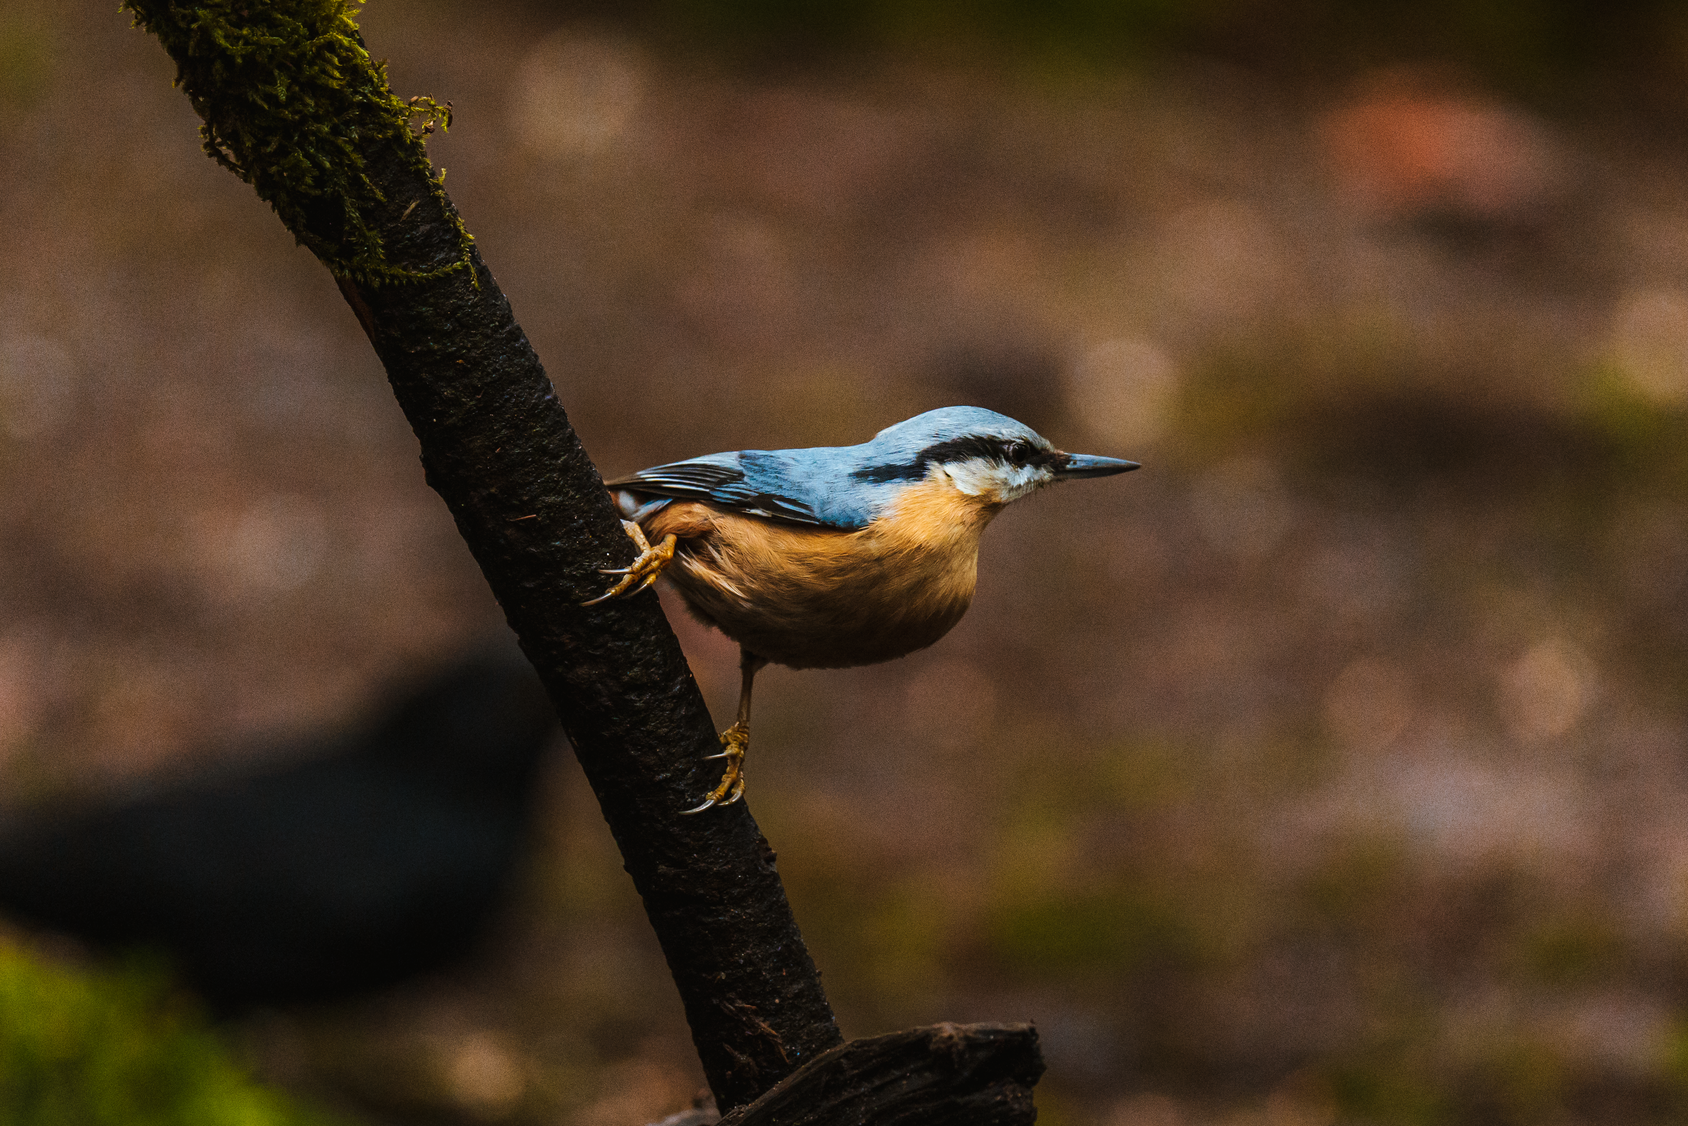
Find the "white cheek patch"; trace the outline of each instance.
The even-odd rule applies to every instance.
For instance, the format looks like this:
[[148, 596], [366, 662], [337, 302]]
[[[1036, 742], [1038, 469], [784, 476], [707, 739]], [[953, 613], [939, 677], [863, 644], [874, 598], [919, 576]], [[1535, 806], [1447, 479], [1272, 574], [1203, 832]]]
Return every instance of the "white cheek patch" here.
[[982, 498], [992, 503], [1005, 504], [1021, 498], [1053, 479], [1052, 471], [1042, 467], [1009, 465], [983, 458], [973, 458], [965, 461], [934, 467], [932, 471], [945, 474], [957, 490], [967, 495]]
[[1023, 466], [1007, 468], [1007, 478], [998, 490], [1001, 503], [1008, 503], [1021, 498], [1049, 483], [1053, 480], [1053, 472], [1044, 467]]
[[970, 496], [983, 496], [996, 490], [996, 476], [993, 464], [981, 457], [961, 462], [933, 466], [933, 472], [944, 474], [958, 491]]

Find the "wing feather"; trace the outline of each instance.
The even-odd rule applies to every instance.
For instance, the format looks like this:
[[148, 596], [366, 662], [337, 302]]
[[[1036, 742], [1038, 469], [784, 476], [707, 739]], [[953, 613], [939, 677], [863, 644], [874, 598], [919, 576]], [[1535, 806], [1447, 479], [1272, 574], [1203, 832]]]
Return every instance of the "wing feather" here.
[[768, 465], [766, 455], [750, 460], [748, 466], [740, 453], [714, 455], [653, 467], [607, 483], [608, 487], [668, 498], [702, 501], [747, 514], [793, 523], [826, 527], [838, 526], [822, 518], [808, 502], [791, 494], [780, 474]]

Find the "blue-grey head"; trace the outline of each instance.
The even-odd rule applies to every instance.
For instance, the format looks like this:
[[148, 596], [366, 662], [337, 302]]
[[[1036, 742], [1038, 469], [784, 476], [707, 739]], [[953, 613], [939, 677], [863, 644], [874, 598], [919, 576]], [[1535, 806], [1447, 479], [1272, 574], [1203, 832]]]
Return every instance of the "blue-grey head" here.
[[868, 463], [850, 473], [854, 480], [873, 483], [910, 482], [936, 477], [981, 504], [1004, 505], [1056, 481], [1113, 475], [1138, 468], [1138, 463], [1115, 458], [1064, 452], [1024, 423], [979, 407], [955, 406], [929, 411], [887, 428], [857, 450]]

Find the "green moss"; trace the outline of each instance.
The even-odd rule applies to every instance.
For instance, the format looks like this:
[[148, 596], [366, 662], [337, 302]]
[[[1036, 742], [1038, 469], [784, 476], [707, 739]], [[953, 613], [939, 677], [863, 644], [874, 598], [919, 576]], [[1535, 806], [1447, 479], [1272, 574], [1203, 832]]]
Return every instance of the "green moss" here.
[[[364, 46], [350, 0], [282, 0], [261, 4], [222, 0], [194, 4], [155, 0], [127, 0], [137, 23], [156, 36], [178, 66], [177, 81], [201, 118], [205, 152], [253, 186], [299, 240], [338, 275], [367, 285], [427, 280], [470, 266], [470, 237], [448, 202], [428, 160], [422, 135], [449, 125], [450, 109], [427, 97], [400, 100], [388, 87], [383, 64], [373, 59]], [[455, 262], [434, 271], [405, 270], [391, 265], [371, 218], [386, 199], [368, 172], [368, 157], [385, 149], [432, 183], [446, 214], [457, 224], [460, 255]]]
[[253, 1082], [194, 1011], [169, 993], [161, 974], [139, 969], [122, 973], [80, 974], [44, 963], [0, 938], [0, 1121], [13, 1126], [324, 1126], [328, 1120]]

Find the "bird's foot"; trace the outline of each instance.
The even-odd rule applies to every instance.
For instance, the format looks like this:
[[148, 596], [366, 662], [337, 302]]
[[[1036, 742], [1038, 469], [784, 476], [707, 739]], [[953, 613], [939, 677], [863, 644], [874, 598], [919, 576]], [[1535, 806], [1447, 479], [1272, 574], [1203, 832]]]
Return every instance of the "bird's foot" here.
[[640, 553], [631, 565], [625, 568], [601, 569], [600, 573], [623, 576], [607, 593], [581, 604], [587, 607], [613, 598], [635, 594], [653, 584], [674, 557], [677, 543], [676, 535], [669, 534], [657, 545], [651, 546], [639, 525], [635, 521], [622, 520], [623, 527]]
[[720, 754], [708, 756], [708, 760], [724, 759], [728, 762], [721, 781], [699, 806], [683, 811], [684, 814], [697, 814], [717, 805], [730, 805], [742, 798], [745, 786], [743, 766], [749, 740], [749, 726], [740, 720], [720, 734], [719, 738], [725, 749]]

